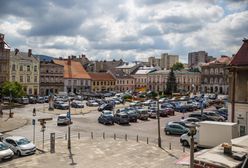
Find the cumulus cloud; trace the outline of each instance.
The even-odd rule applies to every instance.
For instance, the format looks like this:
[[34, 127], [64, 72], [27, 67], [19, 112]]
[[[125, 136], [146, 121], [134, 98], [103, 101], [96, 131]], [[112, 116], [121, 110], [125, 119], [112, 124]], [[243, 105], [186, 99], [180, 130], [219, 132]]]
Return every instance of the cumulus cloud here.
[[149, 56], [159, 55], [164, 52], [180, 55], [182, 61], [186, 62], [188, 52], [201, 50], [205, 50], [211, 55], [217, 56], [221, 54], [230, 55], [236, 52], [240, 45], [242, 40], [247, 34], [248, 26], [247, 19], [248, 15], [247, 10], [248, 5], [247, 1], [239, 1], [229, 0], [225, 1], [217, 0], [205, 0], [200, 3], [196, 0], [117, 0], [113, 1], [99, 0], [92, 1], [84, 0], [53, 0], [45, 1], [23, 0], [12, 0], [10, 1], [2, 1], [0, 8], [0, 32], [6, 34], [6, 41], [10, 43], [12, 48], [19, 48], [24, 51], [31, 47], [35, 53], [51, 55], [57, 57], [61, 56], [78, 55], [83, 52], [88, 55], [93, 59], [117, 59], [121, 58], [128, 61], [141, 59], [142, 61], [146, 60]]

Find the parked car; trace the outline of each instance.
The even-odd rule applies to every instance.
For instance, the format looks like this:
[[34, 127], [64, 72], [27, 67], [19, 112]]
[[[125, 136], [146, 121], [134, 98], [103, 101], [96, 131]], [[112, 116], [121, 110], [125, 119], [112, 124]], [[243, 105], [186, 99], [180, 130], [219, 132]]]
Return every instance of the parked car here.
[[22, 98], [17, 98], [17, 102], [21, 104], [29, 104], [29, 99], [26, 97], [20, 97]]
[[141, 104], [145, 105], [143, 106], [148, 106], [153, 102], [150, 98], [149, 100], [147, 100]]
[[215, 121], [221, 121], [221, 122], [225, 121], [225, 118], [222, 116], [214, 112], [204, 112], [204, 114]]
[[161, 103], [161, 108], [170, 108], [174, 109], [174, 106], [172, 104], [168, 103], [163, 103], [162, 105]]
[[161, 117], [167, 117], [168, 115], [167, 110], [165, 109], [159, 109], [160, 118]]
[[3, 143], [9, 147], [13, 152], [19, 156], [26, 155], [34, 154], [36, 151], [36, 146], [30, 141], [26, 138], [21, 136], [10, 136], [12, 137], [7, 137], [3, 139]]
[[57, 126], [62, 125], [68, 125], [72, 122], [71, 121], [67, 116], [66, 114], [60, 114], [57, 119]]
[[120, 124], [129, 124], [129, 118], [127, 114], [123, 112], [119, 113], [117, 113], [114, 115], [114, 119], [115, 123]]
[[99, 106], [98, 111], [109, 110], [113, 110], [114, 106], [111, 104], [103, 104]]
[[157, 118], [157, 108], [149, 108], [148, 113], [150, 118]]
[[188, 118], [183, 119], [180, 121], [186, 124], [189, 123], [191, 123], [194, 122], [192, 123], [199, 122], [201, 121], [197, 118], [192, 117], [188, 117]]
[[228, 118], [228, 109], [223, 107], [224, 108], [221, 108], [217, 110], [217, 114], [218, 114], [225, 118], [226, 121]]
[[114, 124], [114, 119], [113, 112], [108, 110], [104, 110], [101, 114], [98, 119], [98, 122], [104, 124], [104, 125], [108, 124], [112, 124], [110, 125]]
[[45, 98], [40, 96], [38, 96], [37, 99], [37, 103], [45, 103]]
[[206, 115], [205, 114], [201, 115], [201, 113], [192, 113], [188, 115], [190, 116], [188, 117], [193, 117], [199, 119], [201, 121], [216, 121]]
[[115, 112], [118, 113], [122, 113], [123, 112], [127, 114], [129, 118], [129, 122], [137, 122], [138, 116], [137, 112], [133, 109], [125, 108], [121, 109], [119, 109]]
[[173, 108], [167, 108], [169, 107], [165, 108], [160, 108], [162, 109], [168, 114], [166, 115], [174, 116], [175, 114], [175, 112]]
[[84, 108], [84, 103], [83, 105], [82, 101], [75, 101], [75, 100], [71, 102], [71, 107], [76, 108]]
[[141, 109], [137, 109], [136, 111], [138, 115], [138, 119], [144, 120], [148, 120], [149, 115], [147, 110], [142, 108]]
[[7, 159], [11, 159], [13, 157], [14, 153], [7, 145], [1, 142], [0, 143], [0, 161]]
[[189, 129], [179, 124], [171, 122], [167, 123], [164, 129], [165, 134], [167, 135], [172, 134], [181, 135], [188, 132], [189, 130]]
[[37, 103], [37, 99], [33, 96], [28, 96], [29, 102], [31, 104], [36, 104]]
[[136, 106], [141, 106], [142, 104], [142, 103], [138, 101], [134, 101], [129, 104], [131, 107]]
[[54, 107], [55, 109], [68, 110], [69, 109], [69, 105], [66, 103], [62, 101], [55, 101], [54, 103]]
[[86, 103], [87, 106], [98, 106], [99, 104], [94, 100], [88, 100]]

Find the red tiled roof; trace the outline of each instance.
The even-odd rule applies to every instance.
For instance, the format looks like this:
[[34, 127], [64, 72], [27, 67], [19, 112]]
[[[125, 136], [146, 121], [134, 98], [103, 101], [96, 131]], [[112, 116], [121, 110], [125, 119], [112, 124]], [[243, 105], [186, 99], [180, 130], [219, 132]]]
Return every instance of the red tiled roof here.
[[89, 73], [90, 76], [93, 81], [115, 81], [114, 77], [110, 74], [108, 73]]
[[207, 63], [202, 64], [202, 66], [207, 66], [213, 64], [229, 64], [232, 59], [231, 57], [225, 56], [223, 55], [219, 57], [215, 60]]
[[230, 64], [232, 66], [244, 66], [248, 65], [248, 39], [244, 39], [243, 42], [243, 44], [237, 53], [233, 58]]
[[82, 79], [80, 78], [85, 79], [91, 79], [89, 75], [81, 64], [81, 63], [76, 61], [70, 60], [55, 60], [53, 61], [57, 64], [65, 66], [64, 67], [64, 78], [73, 78]]

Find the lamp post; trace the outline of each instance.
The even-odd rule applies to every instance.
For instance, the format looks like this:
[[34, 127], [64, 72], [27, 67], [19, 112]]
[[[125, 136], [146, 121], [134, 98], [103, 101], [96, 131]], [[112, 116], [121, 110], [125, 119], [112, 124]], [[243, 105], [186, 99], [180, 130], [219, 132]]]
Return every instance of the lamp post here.
[[159, 99], [156, 100], [157, 106], [157, 114], [158, 128], [158, 145], [161, 149], [161, 140], [160, 127], [160, 120], [159, 107]]
[[188, 128], [189, 126], [189, 131], [188, 135], [191, 137], [190, 142], [190, 168], [194, 168], [194, 136], [196, 133], [196, 125], [192, 123], [191, 124], [187, 124]]
[[12, 105], [12, 89], [9, 89], [9, 118], [12, 118], [11, 103]]
[[71, 116], [70, 103], [70, 97], [69, 99], [69, 111], [67, 115], [67, 116], [70, 120], [68, 126], [68, 149], [71, 149], [71, 131], [70, 127], [71, 121]]

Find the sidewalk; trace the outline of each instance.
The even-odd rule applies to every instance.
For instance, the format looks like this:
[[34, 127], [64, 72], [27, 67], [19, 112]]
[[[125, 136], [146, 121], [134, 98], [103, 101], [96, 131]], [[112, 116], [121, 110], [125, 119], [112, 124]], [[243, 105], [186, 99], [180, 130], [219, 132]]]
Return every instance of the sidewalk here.
[[[11, 167], [26, 168], [33, 168], [54, 167], [67, 168], [71, 167], [76, 168], [140, 168], [168, 168], [185, 168], [185, 166], [175, 164], [177, 159], [168, 151], [163, 150], [151, 144], [147, 144], [140, 142], [138, 143], [134, 141], [119, 141], [107, 139], [105, 140], [77, 139], [73, 138], [71, 151], [67, 149], [67, 140], [57, 139], [56, 140], [55, 154], [51, 154], [48, 152], [44, 154], [38, 154], [30, 156], [18, 158], [8, 162], [3, 163], [0, 167], [3, 168]], [[47, 144], [46, 147], [47, 148], [49, 144]]]
[[28, 123], [28, 121], [26, 119], [18, 117], [9, 118], [9, 115], [7, 113], [3, 113], [5, 114], [1, 117], [3, 118], [0, 118], [0, 133], [3, 133], [11, 131], [19, 128], [22, 127]]

